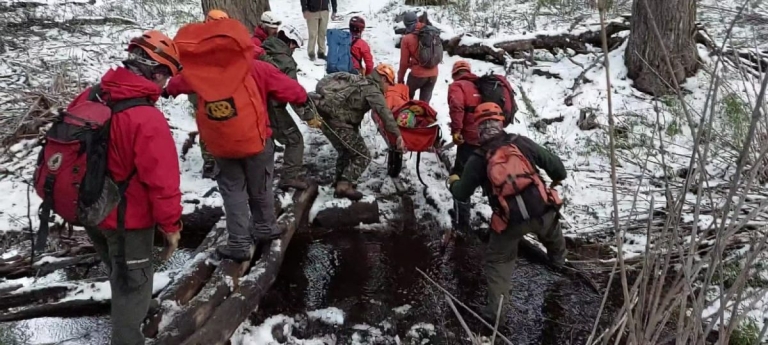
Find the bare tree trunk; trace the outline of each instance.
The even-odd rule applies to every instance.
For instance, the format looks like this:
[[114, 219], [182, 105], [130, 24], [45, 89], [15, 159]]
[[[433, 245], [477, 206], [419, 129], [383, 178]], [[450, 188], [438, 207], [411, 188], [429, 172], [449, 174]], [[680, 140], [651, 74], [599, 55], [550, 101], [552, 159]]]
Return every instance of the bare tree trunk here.
[[[696, 28], [695, 24], [696, 8], [696, 0], [634, 0], [633, 4], [629, 38], [625, 56], [625, 62], [628, 69], [628, 76], [634, 80], [634, 86], [639, 90], [656, 96], [667, 94], [673, 89], [676, 81], [681, 84], [686, 78], [694, 75], [699, 67], [698, 58], [695, 41]], [[664, 51], [668, 52], [672, 70], [668, 67]], [[658, 35], [655, 31], [654, 23], [658, 30]]]
[[267, 0], [202, 0], [202, 5], [203, 13], [207, 13], [210, 9], [219, 9], [225, 11], [230, 17], [240, 21], [251, 31], [260, 24], [260, 18], [262, 13], [270, 10], [269, 1]]

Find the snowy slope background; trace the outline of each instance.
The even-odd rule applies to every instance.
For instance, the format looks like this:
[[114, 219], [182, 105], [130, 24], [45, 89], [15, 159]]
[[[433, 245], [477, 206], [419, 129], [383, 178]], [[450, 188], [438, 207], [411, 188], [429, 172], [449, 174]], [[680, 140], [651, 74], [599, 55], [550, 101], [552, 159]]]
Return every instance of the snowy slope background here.
[[[53, 76], [64, 74], [75, 84], [68, 87], [76, 89], [97, 81], [105, 69], [118, 64], [129, 39], [148, 29], [158, 29], [172, 37], [180, 25], [203, 18], [199, 3], [187, 1], [51, 1], [23, 9], [39, 19], [39, 27], [18, 29], [30, 34], [6, 40], [0, 48], [0, 110], [8, 112], [27, 106], [30, 95], [19, 96], [19, 90], [54, 90]], [[562, 191], [568, 203], [565, 213], [569, 227], [566, 234], [613, 239], [608, 231], [612, 212], [606, 130], [581, 131], [576, 124], [582, 109], [591, 108], [600, 124], [607, 124], [605, 70], [597, 66], [584, 75], [592, 82], [580, 86], [571, 106], [566, 106], [562, 100], [573, 93], [570, 88], [585, 66], [591, 66], [599, 54], [596, 49], [595, 54], [577, 55], [571, 59], [537, 52], [538, 67], [559, 75], [560, 79], [533, 75], [530, 70], [510, 69], [510, 80], [518, 91], [519, 123], [509, 126], [508, 131], [522, 134], [544, 144], [565, 159], [569, 174]], [[641, 192], [634, 214], [647, 214], [647, 209], [664, 204], [663, 189], [647, 180], [663, 178], [661, 155], [636, 143], [650, 141], [657, 115], [650, 97], [633, 90], [623, 63], [624, 46], [609, 54], [614, 109], [618, 123], [630, 129], [626, 145], [621, 154], [625, 164], [619, 168], [619, 180], [625, 193], [619, 195], [620, 214], [627, 215], [632, 207], [634, 190], [639, 188]], [[430, 18], [442, 29], [446, 38], [457, 34], [470, 33], [489, 43], [523, 37], [534, 32], [555, 33], [584, 30], [586, 23], [595, 23], [596, 15], [584, 8], [581, 25], [571, 26], [577, 13], [556, 13], [554, 9], [537, 10], [535, 2], [495, 1], [477, 1], [469, 8], [429, 8]], [[0, 190], [5, 196], [0, 202], [0, 232], [27, 229], [28, 200], [32, 211], [37, 209], [41, 200], [32, 192], [30, 198], [24, 181], [31, 178], [38, 149], [33, 138], [14, 144], [0, 162]], [[399, 2], [339, 0], [340, 14], [360, 13], [369, 25], [363, 36], [371, 45], [376, 63], [385, 62], [397, 66], [400, 51], [394, 48], [398, 38], [393, 32], [395, 16], [406, 8]], [[415, 172], [416, 157], [409, 154], [401, 176], [410, 186], [417, 206], [417, 216], [444, 227], [450, 225], [448, 214], [453, 202], [443, 183], [447, 175], [435, 156], [426, 153], [422, 158], [422, 176], [429, 186], [424, 197]], [[664, 129], [665, 163], [674, 170], [687, 166], [692, 146], [691, 134], [687, 125], [682, 125], [677, 103], [669, 101], [660, 104], [659, 125]], [[360, 180], [360, 188], [376, 197], [395, 193], [394, 185], [386, 176], [386, 143], [379, 137], [371, 118], [363, 122], [363, 133], [374, 161]], [[181, 161], [185, 214], [202, 205], [221, 205], [220, 195], [202, 196], [216, 184], [200, 177], [201, 160], [198, 146], [194, 146]], [[179, 152], [189, 132], [196, 130], [186, 97], [179, 97], [173, 100], [161, 100], [157, 105], [168, 117]], [[699, 18], [715, 38], [722, 37], [738, 3], [704, 1]], [[444, 137], [448, 137], [447, 87], [450, 82], [450, 66], [459, 58], [445, 56], [431, 104], [438, 112]], [[300, 124], [307, 148], [306, 163], [316, 164], [317, 157], [335, 157], [335, 153], [320, 132]], [[686, 101], [698, 112], [703, 106], [710, 78], [705, 69], [685, 83]], [[310, 63], [304, 47], [293, 54], [300, 67], [299, 80], [307, 90], [312, 90], [324, 73], [324, 68]], [[267, 343], [271, 327], [287, 316], [275, 316], [258, 329], [245, 325], [233, 338], [234, 343]], [[306, 32], [298, 0], [271, 2], [272, 10], [286, 22]], [[720, 177], [711, 184], [726, 183], [734, 160], [724, 153], [708, 162], [711, 175]], [[736, 72], [727, 82], [733, 94], [745, 99], [755, 99], [756, 80], [745, 81]], [[748, 43], [754, 37], [765, 37], [765, 26], [746, 21], [736, 26], [734, 36]], [[641, 255], [646, 243], [644, 234], [626, 235], [624, 249], [629, 256]], [[109, 18], [113, 23], [102, 25], [51, 24], [49, 20], [64, 21], [75, 19]], [[481, 222], [490, 215], [490, 210], [478, 192], [474, 197], [476, 222]], [[506, 73], [502, 67], [490, 63], [472, 60], [474, 73]], [[542, 131], [531, 127], [537, 120], [562, 117], [564, 121], [552, 123]], [[383, 220], [393, 217], [396, 204], [382, 200]], [[6, 0], [11, 9], [1, 15], [13, 28], [14, 14], [23, 12]], [[333, 203], [330, 189], [325, 189], [314, 210]], [[735, 131], [734, 124], [723, 119], [718, 125], [726, 136]], [[331, 310], [330, 323], [343, 323], [343, 311]], [[766, 5], [759, 3], [749, 11], [757, 15], [767, 15]], [[757, 305], [753, 316], [761, 321], [763, 302]], [[708, 52], [700, 45], [700, 56], [708, 60]], [[766, 44], [758, 39], [756, 45], [763, 49]], [[37, 228], [37, 218], [32, 216], [32, 227]], [[708, 218], [701, 215], [700, 221], [706, 223]]]

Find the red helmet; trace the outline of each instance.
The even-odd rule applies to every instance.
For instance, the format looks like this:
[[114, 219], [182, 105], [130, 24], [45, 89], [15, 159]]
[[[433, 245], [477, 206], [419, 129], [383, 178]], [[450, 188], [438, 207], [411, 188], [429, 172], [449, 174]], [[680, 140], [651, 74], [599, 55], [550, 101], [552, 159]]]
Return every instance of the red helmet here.
[[353, 16], [349, 21], [349, 27], [350, 31], [355, 32], [362, 32], [365, 28], [366, 24], [364, 19], [362, 17], [358, 16]]

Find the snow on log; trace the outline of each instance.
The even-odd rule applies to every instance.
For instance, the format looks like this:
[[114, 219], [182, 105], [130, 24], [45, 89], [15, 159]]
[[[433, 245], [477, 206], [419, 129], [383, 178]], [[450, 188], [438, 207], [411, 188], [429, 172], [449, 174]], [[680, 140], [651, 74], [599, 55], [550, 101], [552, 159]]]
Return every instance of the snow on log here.
[[247, 275], [240, 280], [239, 292], [237, 291], [221, 304], [203, 326], [198, 328], [196, 332], [182, 343], [186, 345], [196, 344], [215, 345], [228, 343], [231, 336], [240, 325], [258, 306], [262, 297], [264, 296], [276, 279], [290, 240], [297, 229], [309, 215], [311, 207], [318, 194], [318, 187], [314, 185], [302, 193], [297, 192], [293, 210], [289, 210], [278, 219], [278, 224], [284, 231], [280, 239], [272, 242], [268, 252], [264, 254]]

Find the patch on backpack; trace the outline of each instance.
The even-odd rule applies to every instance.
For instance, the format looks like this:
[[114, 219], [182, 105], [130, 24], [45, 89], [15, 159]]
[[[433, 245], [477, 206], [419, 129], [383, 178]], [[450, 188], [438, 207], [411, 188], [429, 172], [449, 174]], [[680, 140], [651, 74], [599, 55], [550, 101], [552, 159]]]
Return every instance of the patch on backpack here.
[[217, 121], [224, 121], [232, 118], [237, 116], [237, 113], [235, 105], [234, 98], [231, 97], [226, 99], [210, 102], [205, 102], [205, 107], [207, 116], [212, 120]]
[[61, 166], [62, 165], [63, 157], [62, 153], [58, 152], [57, 152], [50, 157], [47, 162], [48, 169], [53, 172], [58, 170]]

